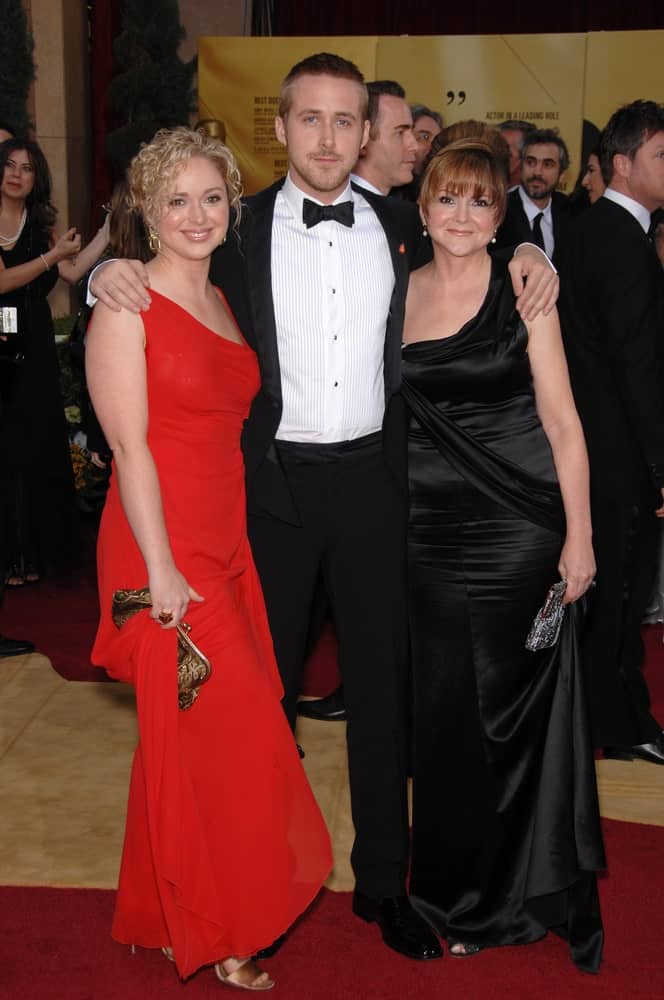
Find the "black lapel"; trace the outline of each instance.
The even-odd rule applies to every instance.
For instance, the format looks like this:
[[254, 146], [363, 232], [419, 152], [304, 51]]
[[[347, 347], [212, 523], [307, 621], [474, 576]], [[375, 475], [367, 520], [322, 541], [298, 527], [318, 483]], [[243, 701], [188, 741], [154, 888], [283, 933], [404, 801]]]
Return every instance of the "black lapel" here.
[[384, 355], [384, 377], [387, 400], [399, 386], [401, 378], [401, 345], [406, 294], [408, 282], [410, 260], [414, 258], [417, 250], [415, 243], [419, 234], [417, 225], [410, 226], [406, 222], [406, 203], [400, 200], [375, 194], [353, 183], [354, 188], [367, 200], [374, 210], [385, 232], [393, 264], [395, 281], [386, 328]]
[[615, 218], [615, 226], [619, 229], [620, 225], [628, 231], [635, 235], [638, 233], [639, 238], [648, 248], [651, 253], [656, 257], [656, 253], [653, 245], [640, 223], [631, 213], [628, 209], [608, 198], [602, 198], [597, 203], [601, 211]]
[[515, 226], [515, 244], [519, 242], [533, 242], [533, 236], [532, 228], [522, 202], [518, 188], [509, 195], [512, 200], [512, 215]]
[[271, 251], [273, 217], [276, 195], [283, 184], [282, 180], [247, 200], [243, 226], [243, 238], [248, 270], [248, 285], [252, 320], [264, 391], [272, 398], [280, 403], [282, 399], [276, 328], [272, 290]]
[[248, 295], [246, 259], [244, 255], [244, 245], [236, 230], [230, 229], [226, 243], [213, 252], [210, 264], [210, 281], [221, 289], [238, 326], [244, 337], [254, 350], [256, 347]]

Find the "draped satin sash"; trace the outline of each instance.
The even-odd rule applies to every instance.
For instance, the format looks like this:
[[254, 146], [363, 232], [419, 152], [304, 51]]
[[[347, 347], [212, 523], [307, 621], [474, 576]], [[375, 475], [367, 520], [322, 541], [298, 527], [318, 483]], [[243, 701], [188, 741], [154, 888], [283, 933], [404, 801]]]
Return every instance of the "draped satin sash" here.
[[462, 477], [483, 494], [522, 517], [544, 528], [559, 533], [565, 533], [565, 518], [559, 488], [529, 474], [526, 470], [493, 452], [461, 428], [439, 408], [434, 406], [407, 379], [402, 378], [401, 393], [410, 411], [438, 449]]

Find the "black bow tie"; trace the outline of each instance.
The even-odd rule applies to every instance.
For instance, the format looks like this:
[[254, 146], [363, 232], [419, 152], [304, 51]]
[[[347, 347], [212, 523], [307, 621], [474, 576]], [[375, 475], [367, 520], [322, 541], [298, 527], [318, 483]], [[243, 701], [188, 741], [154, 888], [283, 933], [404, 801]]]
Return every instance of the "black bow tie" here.
[[352, 227], [354, 222], [354, 212], [352, 200], [333, 205], [320, 205], [307, 198], [303, 198], [303, 222], [308, 229], [323, 221], [336, 221], [347, 227]]

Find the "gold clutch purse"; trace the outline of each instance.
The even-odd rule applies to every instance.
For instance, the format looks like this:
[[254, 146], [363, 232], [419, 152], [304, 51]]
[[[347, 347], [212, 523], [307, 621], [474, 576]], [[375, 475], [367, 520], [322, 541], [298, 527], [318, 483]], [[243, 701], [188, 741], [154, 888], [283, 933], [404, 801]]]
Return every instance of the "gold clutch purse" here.
[[[177, 644], [178, 706], [182, 710], [190, 709], [197, 697], [201, 686], [211, 675], [212, 670], [210, 661], [190, 638], [191, 626], [183, 621], [176, 626]], [[135, 614], [153, 606], [148, 586], [137, 590], [118, 590], [114, 592], [112, 602], [112, 619], [118, 630]]]

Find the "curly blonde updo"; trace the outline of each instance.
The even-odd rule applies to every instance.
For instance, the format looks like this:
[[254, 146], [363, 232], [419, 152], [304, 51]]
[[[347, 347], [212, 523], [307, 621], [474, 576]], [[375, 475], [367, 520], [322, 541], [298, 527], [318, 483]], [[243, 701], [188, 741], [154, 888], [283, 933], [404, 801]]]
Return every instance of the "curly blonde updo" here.
[[158, 131], [150, 142], [143, 145], [131, 162], [128, 172], [128, 205], [142, 215], [148, 228], [156, 228], [161, 212], [168, 200], [178, 174], [193, 157], [203, 157], [216, 166], [226, 186], [234, 227], [240, 220], [242, 188], [241, 180], [234, 156], [228, 148], [218, 140], [182, 126], [171, 129], [163, 129]]

